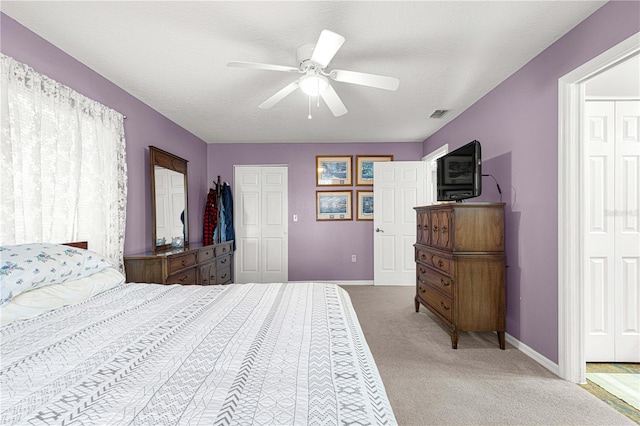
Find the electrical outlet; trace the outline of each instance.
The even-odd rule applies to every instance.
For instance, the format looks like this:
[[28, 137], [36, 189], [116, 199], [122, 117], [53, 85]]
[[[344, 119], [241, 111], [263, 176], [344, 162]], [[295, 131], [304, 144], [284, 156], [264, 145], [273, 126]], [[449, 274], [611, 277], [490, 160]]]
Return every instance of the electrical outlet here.
[[295, 214], [293, 216], [293, 222], [297, 222], [298, 220], [298, 216], [299, 215]]
[[357, 259], [355, 254], [352, 254], [351, 258], [351, 262], [354, 263], [356, 263]]

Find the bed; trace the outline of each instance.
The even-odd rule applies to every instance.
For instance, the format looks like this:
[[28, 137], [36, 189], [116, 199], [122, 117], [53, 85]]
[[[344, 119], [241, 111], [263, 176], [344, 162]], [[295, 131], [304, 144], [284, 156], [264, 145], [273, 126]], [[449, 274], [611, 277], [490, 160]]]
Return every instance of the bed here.
[[[224, 286], [191, 286], [125, 283], [121, 274], [89, 250], [52, 245], [36, 246], [25, 256], [34, 259], [29, 263], [6, 247], [1, 247], [2, 281], [0, 383], [0, 424], [84, 424], [217, 425], [240, 424], [299, 425], [396, 424], [385, 390], [347, 293], [338, 286], [326, 283], [282, 284], [235, 284]], [[51, 270], [66, 280], [44, 284], [39, 280]], [[42, 265], [56, 257], [63, 260], [43, 273]], [[28, 275], [29, 264], [40, 266], [35, 278]]]

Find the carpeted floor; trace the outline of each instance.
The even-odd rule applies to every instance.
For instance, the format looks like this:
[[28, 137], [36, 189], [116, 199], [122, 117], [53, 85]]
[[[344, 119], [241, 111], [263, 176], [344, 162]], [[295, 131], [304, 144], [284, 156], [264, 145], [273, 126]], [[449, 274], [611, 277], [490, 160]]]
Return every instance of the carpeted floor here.
[[496, 333], [461, 333], [457, 351], [451, 349], [449, 333], [439, 321], [423, 307], [415, 314], [413, 299], [415, 287], [342, 286], [349, 294], [385, 385], [393, 410], [400, 425], [620, 425], [635, 423], [577, 385], [561, 379], [507, 343], [506, 351], [499, 350]]

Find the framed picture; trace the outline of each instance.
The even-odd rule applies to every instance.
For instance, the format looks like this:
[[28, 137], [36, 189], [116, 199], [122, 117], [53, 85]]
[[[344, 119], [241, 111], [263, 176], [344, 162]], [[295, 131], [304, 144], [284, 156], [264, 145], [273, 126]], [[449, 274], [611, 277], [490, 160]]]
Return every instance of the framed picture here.
[[352, 191], [339, 191], [316, 191], [316, 221], [330, 220], [352, 220]]
[[389, 161], [393, 161], [393, 155], [375, 155], [371, 156], [356, 156], [356, 185], [361, 186], [373, 186], [374, 173], [373, 164], [374, 162]]
[[374, 206], [373, 191], [363, 190], [357, 190], [357, 211], [356, 220], [373, 220]]
[[353, 156], [316, 156], [316, 168], [317, 186], [352, 186], [352, 160]]

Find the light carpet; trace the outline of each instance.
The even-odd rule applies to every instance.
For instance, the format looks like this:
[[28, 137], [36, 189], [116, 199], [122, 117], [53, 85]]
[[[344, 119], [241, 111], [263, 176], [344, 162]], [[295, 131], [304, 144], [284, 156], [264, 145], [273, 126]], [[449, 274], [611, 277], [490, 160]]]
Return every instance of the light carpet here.
[[381, 375], [399, 425], [635, 425], [632, 421], [576, 384], [561, 379], [508, 343], [505, 351], [499, 349], [496, 333], [461, 333], [457, 350], [452, 349], [448, 330], [431, 314], [423, 308], [416, 314], [413, 301], [416, 287], [343, 286], [350, 295], [364, 333]]
[[640, 410], [640, 374], [606, 373], [587, 373], [587, 379], [593, 382], [615, 396], [639, 410]]

